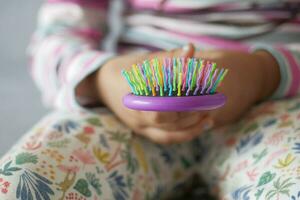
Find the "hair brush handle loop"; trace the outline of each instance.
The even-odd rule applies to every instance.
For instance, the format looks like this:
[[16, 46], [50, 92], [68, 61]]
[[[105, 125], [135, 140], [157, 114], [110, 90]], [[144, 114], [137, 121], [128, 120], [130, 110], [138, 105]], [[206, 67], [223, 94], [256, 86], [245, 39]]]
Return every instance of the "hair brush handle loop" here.
[[169, 97], [163, 96], [164, 97], [156, 96], [139, 96], [132, 94], [128, 94], [123, 97], [123, 104], [128, 108], [136, 110], [151, 111], [159, 111], [163, 112], [172, 111], [185, 111], [206, 110], [210, 110], [218, 108], [224, 105], [226, 101], [226, 96], [220, 93], [217, 93], [212, 95], [192, 96], [182, 96], [178, 97], [174, 96]]

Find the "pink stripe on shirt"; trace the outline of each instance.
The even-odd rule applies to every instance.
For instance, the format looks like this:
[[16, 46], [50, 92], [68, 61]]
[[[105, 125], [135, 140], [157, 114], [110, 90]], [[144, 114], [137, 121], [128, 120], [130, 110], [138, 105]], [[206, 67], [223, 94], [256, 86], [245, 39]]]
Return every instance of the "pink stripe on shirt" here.
[[[158, 10], [171, 11], [187, 11], [191, 9], [189, 9], [181, 8], [169, 6], [165, 6], [167, 5], [162, 6], [162, 0], [150, 0], [146, 1], [140, 0], [129, 0], [132, 7], [134, 7], [136, 9], [141, 9], [139, 10], [148, 9]], [[167, 4], [169, 5], [169, 3]]]
[[235, 2], [231, 3], [232, 2], [218, 3], [209, 3], [195, 6], [195, 7], [191, 6], [187, 6], [188, 4], [184, 6], [180, 5], [177, 5], [171, 1], [157, 0], [128, 0], [132, 6], [136, 9], [141, 9], [139, 10], [147, 9], [160, 10], [166, 12], [190, 12], [201, 9], [210, 9], [215, 11], [219, 11], [230, 10], [239, 9], [245, 7]]
[[101, 56], [101, 55], [100, 51], [99, 53], [95, 55], [91, 58], [90, 58], [85, 62], [83, 63], [81, 68], [80, 69], [79, 71], [78, 69], [77, 78], [78, 80], [79, 76], [80, 76], [90, 68], [88, 67], [91, 67], [96, 60]]
[[95, 8], [107, 8], [108, 6], [108, 1], [106, 0], [107, 1], [101, 0], [47, 0], [48, 3], [72, 3], [77, 4], [83, 6]]
[[78, 55], [80, 55], [79, 51], [75, 52], [74, 53], [71, 57], [66, 60], [68, 61], [64, 61], [67, 63], [62, 63], [60, 68], [59, 75], [59, 79], [60, 79], [62, 84], [66, 84], [67, 82], [67, 74], [68, 70], [71, 65], [71, 63], [75, 60]]
[[[59, 58], [58, 56], [63, 49], [64, 45], [63, 43], [59, 44], [58, 44], [50, 54], [51, 56], [48, 57], [48, 63], [45, 67], [45, 69], [44, 73], [45, 73], [44, 77], [47, 78], [47, 81], [44, 82], [47, 84], [47, 88], [52, 88], [51, 85], [52, 87], [51, 82], [53, 85], [53, 81], [50, 80], [51, 74], [52, 76], [54, 71], [56, 73], [58, 65], [57, 67], [56, 62], [57, 64], [56, 60]], [[49, 41], [50, 40], [46, 41], [49, 42]]]
[[300, 67], [299, 65], [293, 56], [288, 50], [283, 47], [279, 47], [280, 52], [284, 55], [289, 64], [292, 76], [292, 80], [291, 85], [288, 91], [287, 96], [291, 96], [296, 95], [299, 89], [300, 83]]
[[99, 31], [94, 29], [73, 29], [69, 31], [71, 32], [70, 33], [80, 37], [83, 38], [89, 39], [95, 41], [99, 41], [101, 39], [102, 35], [103, 34]]
[[207, 44], [211, 46], [222, 49], [226, 49], [242, 51], [248, 52], [250, 48], [245, 44], [242, 43], [229, 40], [224, 40], [212, 37], [206, 36], [200, 36], [192, 35], [181, 33], [168, 31], [169, 33], [183, 38], [190, 42], [194, 42], [200, 44], [202, 43]]

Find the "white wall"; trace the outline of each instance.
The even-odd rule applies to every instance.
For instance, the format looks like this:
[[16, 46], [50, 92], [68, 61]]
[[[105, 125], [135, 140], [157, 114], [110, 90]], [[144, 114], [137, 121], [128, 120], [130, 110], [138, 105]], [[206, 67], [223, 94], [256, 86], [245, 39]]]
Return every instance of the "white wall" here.
[[32, 81], [29, 75], [27, 62], [25, 52], [30, 36], [35, 26], [37, 10], [42, 1], [40, 0], [11, 0], [1, 2], [0, 13], [0, 156], [4, 153], [38, 120], [43, 116], [46, 112], [41, 103], [39, 93]]

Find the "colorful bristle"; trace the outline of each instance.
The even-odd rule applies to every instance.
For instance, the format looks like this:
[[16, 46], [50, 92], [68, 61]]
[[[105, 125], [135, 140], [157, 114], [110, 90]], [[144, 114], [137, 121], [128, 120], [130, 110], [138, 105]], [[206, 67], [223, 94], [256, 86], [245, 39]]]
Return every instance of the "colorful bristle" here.
[[162, 61], [156, 58], [151, 60], [147, 60], [142, 64], [133, 65], [130, 71], [122, 70], [122, 74], [127, 81], [133, 94], [145, 96], [197, 96], [201, 95], [214, 94], [228, 72], [228, 69], [218, 69], [216, 63], [212, 63], [201, 59], [191, 58], [167, 58]]

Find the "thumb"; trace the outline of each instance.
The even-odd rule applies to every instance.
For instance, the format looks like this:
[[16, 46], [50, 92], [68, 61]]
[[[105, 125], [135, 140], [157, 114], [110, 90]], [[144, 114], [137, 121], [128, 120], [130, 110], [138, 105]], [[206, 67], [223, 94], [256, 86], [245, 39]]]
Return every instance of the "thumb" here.
[[181, 55], [179, 56], [184, 57], [193, 57], [195, 52], [195, 48], [193, 44], [192, 43], [188, 43], [188, 44], [184, 46], [181, 50]]
[[151, 53], [148, 58], [152, 59], [153, 58], [158, 57], [156, 58], [173, 57], [193, 57], [195, 52], [195, 48], [193, 44], [189, 43], [181, 48], [170, 50], [172, 51], [163, 51]]
[[171, 53], [171, 56], [176, 57], [185, 57], [190, 58], [188, 57], [193, 57], [195, 52], [195, 48], [193, 44], [191, 43], [189, 43], [185, 45], [181, 48], [171, 50], [169, 53]]

